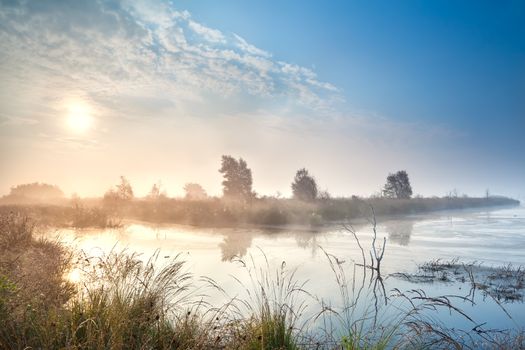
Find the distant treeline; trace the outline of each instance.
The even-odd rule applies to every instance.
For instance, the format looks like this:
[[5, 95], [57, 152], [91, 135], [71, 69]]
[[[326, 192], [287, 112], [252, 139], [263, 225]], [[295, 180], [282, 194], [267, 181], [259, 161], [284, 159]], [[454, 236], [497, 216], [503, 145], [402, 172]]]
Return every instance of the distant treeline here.
[[60, 203], [64, 201], [64, 193], [58, 186], [42, 183], [35, 182], [35, 183], [22, 184], [12, 187], [9, 194], [0, 198], [0, 203], [7, 204], [29, 204], [40, 203], [49, 204]]
[[292, 199], [278, 199], [272, 198], [256, 199], [248, 204], [217, 199], [194, 201], [167, 199], [159, 201], [138, 200], [131, 203], [126, 209], [124, 215], [133, 219], [158, 222], [169, 222], [201, 226], [263, 225], [268, 226], [296, 225], [307, 226], [318, 226], [360, 218], [367, 218], [372, 216], [407, 215], [441, 210], [454, 209], [476, 208], [489, 206], [518, 205], [519, 201], [503, 197], [473, 198], [425, 198], [403, 199], [377, 198], [355, 198], [327, 199], [306, 202]]
[[[221, 166], [218, 171], [222, 174], [223, 199], [246, 203], [260, 197], [253, 189], [252, 172], [243, 158], [236, 159], [228, 155], [222, 155]], [[9, 194], [0, 198], [0, 204], [33, 204], [37, 203], [58, 204], [63, 203], [66, 199], [63, 192], [55, 185], [35, 182], [12, 187]], [[331, 197], [328, 191], [320, 191], [316, 180], [306, 168], [300, 168], [296, 173], [291, 184], [293, 199], [304, 201], [314, 201], [318, 199], [326, 199]], [[397, 198], [404, 199], [411, 198], [413, 193], [407, 172], [403, 170], [388, 175], [386, 183], [380, 192], [380, 196], [388, 198]], [[127, 201], [135, 198], [134, 190], [126, 177], [121, 176], [118, 184], [108, 189], [104, 195], [105, 201], [110, 202]], [[185, 199], [198, 200], [209, 198], [202, 185], [195, 183], [187, 183], [184, 187]], [[162, 188], [162, 184], [159, 182], [154, 184], [145, 199], [160, 199], [167, 198], [166, 191]]]
[[[299, 225], [315, 226], [375, 215], [403, 215], [447, 209], [456, 209], [503, 205], [518, 205], [519, 201], [503, 197], [489, 196], [488, 189], [484, 198], [459, 197], [456, 192], [441, 198], [436, 197], [428, 198], [416, 197], [412, 199], [413, 192], [407, 171], [402, 170], [389, 174], [383, 187], [377, 195], [366, 198], [354, 196], [347, 198], [332, 198], [328, 191], [320, 191], [315, 178], [304, 168], [298, 169], [291, 184], [293, 198], [258, 196], [252, 188], [252, 173], [245, 160], [223, 155], [219, 171], [223, 177], [223, 197], [209, 197], [203, 187], [196, 183], [187, 183], [184, 188], [185, 198], [169, 198], [159, 182], [153, 185], [148, 195], [142, 198], [135, 197], [133, 187], [126, 177], [121, 176], [120, 182], [108, 190], [102, 198], [84, 199], [75, 196], [71, 199], [65, 198], [62, 191], [56, 186], [40, 183], [19, 185], [11, 189], [11, 193], [0, 200], [0, 204], [9, 205], [21, 204], [26, 206], [23, 210], [30, 210], [45, 223], [60, 226], [87, 227], [112, 227], [120, 225], [122, 219], [133, 219], [156, 222], [165, 222], [204, 226], [264, 225], [270, 226]], [[56, 206], [40, 207], [31, 204], [52, 204]]]

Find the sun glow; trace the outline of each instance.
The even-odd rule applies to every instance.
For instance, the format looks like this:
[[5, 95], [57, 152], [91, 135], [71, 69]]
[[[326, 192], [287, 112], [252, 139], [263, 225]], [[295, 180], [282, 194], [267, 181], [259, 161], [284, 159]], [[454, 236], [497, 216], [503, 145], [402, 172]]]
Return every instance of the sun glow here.
[[69, 128], [74, 131], [80, 133], [85, 132], [91, 128], [93, 123], [93, 117], [91, 116], [90, 109], [88, 105], [82, 102], [76, 102], [68, 105], [67, 123]]

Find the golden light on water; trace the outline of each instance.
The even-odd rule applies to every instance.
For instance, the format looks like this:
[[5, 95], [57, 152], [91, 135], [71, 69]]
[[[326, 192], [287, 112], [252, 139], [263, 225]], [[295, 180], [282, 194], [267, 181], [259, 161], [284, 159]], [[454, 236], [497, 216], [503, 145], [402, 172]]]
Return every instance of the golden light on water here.
[[67, 112], [67, 124], [69, 128], [73, 131], [78, 133], [82, 133], [88, 131], [93, 125], [93, 119], [89, 105], [84, 102], [73, 102], [68, 105]]

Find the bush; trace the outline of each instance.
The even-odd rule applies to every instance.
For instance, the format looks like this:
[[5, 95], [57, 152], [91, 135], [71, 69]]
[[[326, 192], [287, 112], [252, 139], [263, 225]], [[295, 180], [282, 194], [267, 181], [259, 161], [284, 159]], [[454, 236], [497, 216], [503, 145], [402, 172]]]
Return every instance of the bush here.
[[22, 246], [26, 246], [31, 242], [35, 226], [33, 221], [29, 220], [27, 216], [17, 212], [10, 212], [9, 214], [0, 216], [0, 251], [10, 249], [16, 249]]

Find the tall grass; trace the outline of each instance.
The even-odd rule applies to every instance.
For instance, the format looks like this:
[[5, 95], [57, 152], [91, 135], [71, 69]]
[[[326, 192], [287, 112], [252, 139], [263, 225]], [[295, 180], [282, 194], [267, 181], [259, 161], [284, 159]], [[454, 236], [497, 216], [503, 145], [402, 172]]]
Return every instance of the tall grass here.
[[38, 343], [42, 339], [47, 338], [50, 331], [46, 324], [48, 319], [64, 306], [74, 293], [73, 285], [63, 277], [70, 270], [72, 254], [57, 242], [37, 239], [33, 236], [35, 229], [34, 223], [24, 215], [17, 213], [10, 213], [0, 216], [0, 322], [0, 348], [24, 348], [27, 344]]
[[[233, 298], [224, 306], [217, 308], [208, 304], [202, 287], [198, 287], [196, 278], [185, 269], [185, 264], [178, 255], [159, 269], [158, 252], [145, 262], [137, 253], [113, 252], [98, 258], [79, 253], [73, 261], [68, 252], [55, 242], [35, 240], [32, 234], [34, 226], [25, 216], [13, 215], [1, 222], [8, 242], [18, 242], [16, 246], [2, 246], [11, 256], [2, 255], [0, 277], [0, 349], [13, 349], [35, 348], [48, 349], [62, 348], [103, 349], [207, 349], [211, 348], [232, 349], [296, 349], [293, 324], [296, 319], [294, 303], [287, 303], [294, 298], [296, 282], [282, 269], [275, 281], [261, 270], [254, 277], [249, 301]], [[48, 273], [41, 276], [29, 273], [31, 269], [37, 269], [38, 265], [24, 267], [24, 272], [20, 272], [17, 260], [23, 250], [32, 252], [35, 247], [49, 249], [38, 252]], [[81, 282], [74, 287], [66, 278], [73, 270]], [[211, 279], [205, 279], [205, 286], [219, 288]], [[53, 259], [57, 261], [54, 267], [48, 264]], [[55, 288], [54, 294], [47, 288]]]
[[[237, 287], [234, 295], [230, 295], [210, 278], [198, 279], [189, 272], [180, 255], [161, 265], [158, 252], [147, 260], [137, 254], [113, 251], [101, 257], [77, 253], [73, 254], [58, 243], [34, 238], [35, 225], [20, 213], [0, 217], [0, 349], [277, 349], [424, 349], [501, 348], [505, 349], [524, 348], [524, 336], [520, 331], [493, 334], [474, 323], [473, 333], [461, 334], [442, 325], [428, 314], [429, 309], [445, 308], [468, 319], [470, 318], [452, 303], [453, 298], [428, 296], [422, 291], [402, 292], [396, 289], [389, 296], [385, 291], [377, 264], [362, 262], [347, 262], [324, 252], [341, 298], [339, 302], [321, 300], [307, 292], [307, 285], [296, 278], [296, 270], [287, 268], [284, 262], [274, 269], [262, 251], [263, 264], [251, 256], [249, 260], [235, 259], [247, 279], [235, 276]], [[217, 307], [209, 303], [208, 292], [218, 292], [226, 296], [226, 303]], [[68, 278], [74, 270], [81, 280], [74, 286]]]
[[84, 284], [67, 306], [68, 312], [65, 320], [70, 333], [68, 339], [72, 344], [90, 348], [193, 348], [203, 344], [207, 339], [202, 320], [192, 312], [197, 306], [194, 293], [191, 287], [192, 275], [185, 271], [184, 263], [178, 255], [158, 272], [155, 268], [158, 257], [158, 253], [144, 263], [136, 254], [117, 253], [112, 252], [105, 256], [92, 258], [84, 257], [81, 278]]
[[307, 306], [305, 297], [307, 293], [304, 288], [305, 282], [301, 283], [295, 277], [295, 270], [287, 270], [284, 260], [276, 270], [271, 269], [266, 255], [262, 252], [263, 263], [259, 266], [252, 255], [248, 261], [237, 258], [233, 260], [242, 266], [249, 282], [242, 282], [239, 278], [233, 277], [237, 283], [239, 294], [244, 294], [241, 299], [238, 295], [226, 298], [230, 300], [225, 314], [229, 320], [225, 328], [229, 340], [227, 345], [234, 348], [251, 349], [299, 349], [304, 324], [300, 324], [304, 312]]

